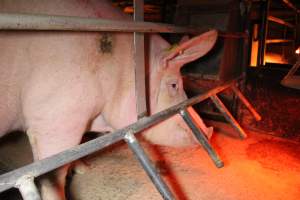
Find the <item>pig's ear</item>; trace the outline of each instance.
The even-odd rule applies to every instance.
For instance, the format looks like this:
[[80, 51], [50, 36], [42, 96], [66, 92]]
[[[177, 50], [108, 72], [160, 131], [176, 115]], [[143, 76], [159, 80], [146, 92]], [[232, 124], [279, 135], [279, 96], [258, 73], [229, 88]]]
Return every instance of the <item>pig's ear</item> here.
[[177, 66], [181, 66], [187, 63], [195, 60], [201, 57], [207, 53], [214, 45], [216, 41], [218, 36], [218, 32], [216, 30], [212, 30], [205, 33], [191, 39], [179, 44], [180, 45], [173, 49], [164, 57], [164, 64], [166, 67]]

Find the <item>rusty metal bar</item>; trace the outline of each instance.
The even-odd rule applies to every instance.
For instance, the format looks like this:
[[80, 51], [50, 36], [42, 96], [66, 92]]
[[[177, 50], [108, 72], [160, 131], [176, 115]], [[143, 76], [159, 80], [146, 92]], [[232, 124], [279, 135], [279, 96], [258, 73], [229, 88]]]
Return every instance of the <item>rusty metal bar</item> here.
[[160, 122], [178, 113], [182, 109], [188, 106], [190, 106], [205, 100], [218, 93], [226, 89], [238, 81], [235, 79], [202, 94], [194, 97], [151, 116], [142, 118], [135, 123], [128, 126], [124, 128], [90, 141], [74, 147], [62, 152], [42, 160], [40, 160], [25, 166], [4, 174], [0, 176], [0, 192], [7, 190], [15, 186], [18, 179], [23, 176], [29, 174], [34, 177], [37, 177], [50, 171], [95, 152], [117, 142], [122, 140], [128, 131], [132, 131], [133, 135]]
[[228, 122], [238, 131], [240, 138], [244, 139], [245, 138], [247, 137], [246, 133], [244, 131], [237, 121], [234, 118], [226, 107], [223, 103], [218, 97], [216, 94], [213, 94], [210, 98], [219, 110], [223, 115]]
[[260, 115], [251, 104], [248, 100], [234, 84], [231, 87], [231, 88], [236, 95], [242, 102], [246, 107], [252, 114], [256, 120], [256, 121], [260, 121], [261, 120], [261, 116]]
[[153, 166], [153, 165], [138, 142], [136, 138], [133, 133], [129, 131], [130, 132], [127, 132], [124, 138], [128, 145], [135, 155], [138, 160], [141, 164], [143, 168], [147, 173], [151, 180], [154, 184], [164, 199], [169, 200], [173, 200], [174, 198], [170, 190]]
[[210, 144], [204, 133], [203, 133], [201, 129], [198, 128], [195, 124], [193, 120], [186, 109], [187, 108], [183, 109], [179, 112], [182, 117], [186, 123], [190, 128], [197, 139], [202, 146], [206, 151], [216, 166], [216, 167], [220, 168], [224, 166], [224, 164], [222, 160], [220, 159], [218, 155]]
[[[136, 105], [138, 117], [139, 118], [143, 117], [147, 115], [146, 91], [145, 72], [145, 64], [144, 43], [144, 33], [136, 32], [134, 32], [134, 53], [135, 75], [135, 94], [137, 102]], [[135, 22], [139, 22], [144, 21], [144, 4], [143, 0], [134, 0], [134, 20]]]
[[29, 175], [24, 175], [26, 176], [23, 176], [17, 180], [15, 187], [17, 187], [19, 190], [23, 199], [26, 200], [41, 200], [41, 198], [38, 190], [34, 182], [34, 177]]

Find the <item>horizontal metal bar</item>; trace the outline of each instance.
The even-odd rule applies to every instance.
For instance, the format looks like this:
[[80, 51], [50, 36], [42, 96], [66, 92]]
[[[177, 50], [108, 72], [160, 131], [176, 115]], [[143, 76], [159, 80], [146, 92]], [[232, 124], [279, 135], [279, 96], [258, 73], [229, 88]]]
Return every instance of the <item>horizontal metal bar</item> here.
[[174, 198], [170, 190], [158, 173], [146, 154], [145, 153], [143, 149], [140, 145], [133, 133], [129, 132], [125, 135], [125, 137], [124, 138], [130, 148], [133, 152], [147, 174], [156, 187], [157, 189], [165, 200], [173, 200]]
[[267, 39], [266, 42], [267, 44], [282, 43], [289, 43], [294, 42], [294, 40], [286, 39]]
[[268, 16], [268, 20], [274, 22], [275, 22], [282, 25], [286, 26], [290, 28], [295, 28], [295, 26], [294, 25], [283, 20], [279, 18], [272, 16]]
[[15, 187], [16, 181], [21, 177], [29, 174], [35, 177], [39, 176], [71, 162], [81, 158], [95, 152], [119, 141], [122, 140], [126, 133], [130, 131], [134, 134], [139, 132], [156, 124], [178, 113], [182, 109], [188, 106], [190, 106], [205, 100], [211, 96], [220, 92], [226, 89], [238, 81], [235, 79], [202, 94], [192, 98], [185, 101], [153, 115], [149, 117], [145, 117], [140, 119], [135, 123], [106, 135], [82, 144], [42, 160], [37, 161], [31, 164], [25, 166], [4, 174], [0, 176], [0, 192], [4, 191], [13, 187]]
[[[0, 13], [0, 30], [21, 30], [60, 31], [89, 31], [96, 32], [100, 31], [119, 32], [135, 32], [154, 33], [158, 32], [163, 33], [179, 33], [200, 34], [208, 31], [212, 29], [207, 28], [193, 27], [185, 27], [177, 26], [169, 24], [161, 23], [143, 22], [125, 21], [104, 19], [100, 18], [90, 18], [70, 16], [47, 15], [41, 14], [26, 14]], [[220, 37], [243, 38], [248, 37], [247, 33], [233, 32], [220, 32]]]
[[89, 18], [69, 16], [46, 15], [40, 14], [22, 14], [0, 13], [0, 30], [44, 30], [67, 31], [98, 31], [121, 32], [146, 32], [151, 33], [155, 32], [170, 33], [195, 33], [193, 34], [202, 33], [208, 31], [208, 29], [199, 28], [183, 27], [176, 26], [168, 24], [145, 22], [123, 21], [105, 19], [97, 18]]

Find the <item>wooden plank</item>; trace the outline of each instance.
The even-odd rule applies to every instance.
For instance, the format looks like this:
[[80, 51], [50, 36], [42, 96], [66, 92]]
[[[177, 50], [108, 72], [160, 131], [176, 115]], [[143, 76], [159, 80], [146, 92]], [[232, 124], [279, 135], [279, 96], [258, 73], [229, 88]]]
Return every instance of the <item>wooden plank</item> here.
[[269, 15], [268, 18], [268, 20], [282, 25], [286, 26], [290, 28], [295, 28], [295, 26], [294, 25], [283, 20], [279, 18]]
[[[144, 37], [144, 33], [134, 32], [134, 52], [135, 74], [135, 89], [136, 97], [137, 103], [136, 101], [136, 106], [138, 117], [139, 118], [143, 117], [147, 115], [146, 91], [145, 72], [145, 66]], [[144, 4], [143, 0], [134, 0], [134, 20], [135, 22], [139, 22], [144, 21]]]

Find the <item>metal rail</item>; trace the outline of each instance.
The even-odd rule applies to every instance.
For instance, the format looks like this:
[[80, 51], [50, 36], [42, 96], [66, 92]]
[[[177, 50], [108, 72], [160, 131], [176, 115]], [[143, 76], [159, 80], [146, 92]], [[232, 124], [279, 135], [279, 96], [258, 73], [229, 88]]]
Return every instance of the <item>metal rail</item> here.
[[187, 100], [168, 109], [155, 114], [149, 117], [142, 118], [135, 123], [128, 126], [124, 128], [90, 141], [69, 149], [65, 151], [42, 160], [37, 161], [33, 163], [7, 173], [0, 176], [0, 192], [7, 190], [16, 186], [17, 181], [25, 175], [30, 175], [34, 177], [37, 177], [73, 161], [74, 161], [92, 153], [102, 149], [123, 139], [124, 137], [129, 131], [133, 134], [135, 134], [168, 118], [176, 114], [181, 110], [187, 107], [195, 104], [205, 100], [218, 93], [230, 87], [230, 86], [237, 81], [235, 80], [229, 82], [215, 88], [205, 93], [192, 98]]
[[[188, 27], [176, 26], [169, 24], [162, 23], [142, 22], [127, 21], [113, 20], [97, 18], [91, 18], [68, 16], [37, 14], [0, 13], [0, 30], [21, 30], [60, 31], [84, 31], [99, 32], [103, 31], [112, 32], [133, 32], [156, 33], [158, 32], [163, 33], [181, 33], [198, 34], [206, 32], [211, 29], [196, 27]], [[223, 32], [219, 31], [221, 37], [238, 38], [247, 38], [249, 34], [241, 32]]]

